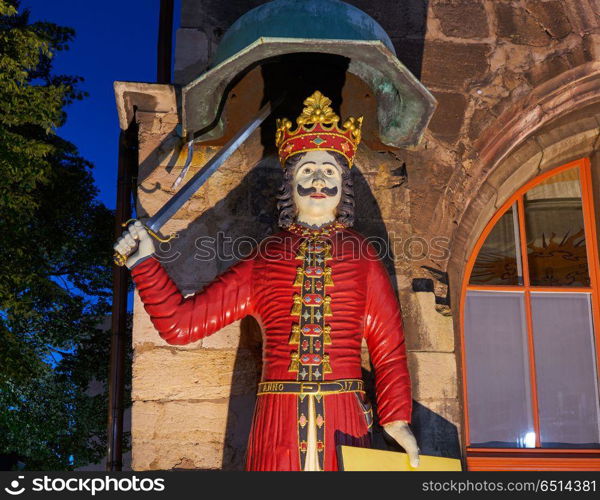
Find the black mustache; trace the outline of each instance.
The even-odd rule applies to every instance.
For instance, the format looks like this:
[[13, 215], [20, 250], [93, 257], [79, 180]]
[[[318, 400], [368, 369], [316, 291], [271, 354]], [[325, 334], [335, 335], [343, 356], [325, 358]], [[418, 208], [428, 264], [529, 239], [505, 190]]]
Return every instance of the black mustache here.
[[[297, 187], [297, 191], [300, 196], [308, 196], [318, 191], [315, 187], [305, 188], [298, 184]], [[333, 187], [329, 188], [325, 187], [321, 188], [320, 192], [328, 196], [332, 197], [336, 195], [338, 191], [337, 185]]]

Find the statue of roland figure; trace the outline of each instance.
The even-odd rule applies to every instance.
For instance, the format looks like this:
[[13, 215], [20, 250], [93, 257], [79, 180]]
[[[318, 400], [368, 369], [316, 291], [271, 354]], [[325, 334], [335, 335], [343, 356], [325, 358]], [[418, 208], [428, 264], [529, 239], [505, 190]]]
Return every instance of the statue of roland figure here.
[[281, 231], [264, 239], [250, 257], [235, 264], [197, 294], [185, 299], [154, 255], [154, 242], [139, 221], [129, 227], [115, 245], [115, 250], [129, 257], [126, 262], [145, 307], [161, 337], [170, 344], [181, 345], [199, 340], [248, 315], [254, 316], [263, 329], [263, 370], [247, 449], [246, 470], [280, 470], [329, 471], [338, 469], [336, 446], [341, 445], [369, 447], [372, 416], [361, 376], [361, 340], [365, 337], [374, 369], [379, 420], [385, 431], [407, 451], [412, 467], [418, 466], [419, 450], [409, 426], [412, 408], [411, 385], [407, 364], [401, 310], [384, 267], [364, 237], [351, 229], [354, 213], [351, 167], [360, 139], [361, 119], [349, 118], [340, 128], [330, 100], [317, 91], [306, 100], [295, 130], [288, 119], [278, 120], [276, 144], [284, 171], [284, 183], [279, 203]]

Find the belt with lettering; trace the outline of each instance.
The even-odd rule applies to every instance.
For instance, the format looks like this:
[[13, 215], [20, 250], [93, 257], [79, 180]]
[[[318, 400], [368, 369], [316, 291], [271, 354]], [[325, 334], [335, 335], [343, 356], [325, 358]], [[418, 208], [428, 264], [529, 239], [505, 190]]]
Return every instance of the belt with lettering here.
[[337, 380], [318, 382], [282, 381], [268, 381], [259, 383], [257, 395], [281, 393], [303, 395], [308, 394], [323, 395], [354, 392], [364, 392], [364, 384], [362, 380], [358, 379], [342, 379]]

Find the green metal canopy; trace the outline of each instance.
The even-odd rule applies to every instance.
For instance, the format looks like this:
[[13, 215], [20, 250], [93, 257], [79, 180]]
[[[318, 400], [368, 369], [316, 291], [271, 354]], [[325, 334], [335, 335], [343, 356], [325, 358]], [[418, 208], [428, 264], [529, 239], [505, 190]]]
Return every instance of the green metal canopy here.
[[380, 41], [395, 55], [395, 51], [389, 36], [377, 22], [358, 8], [338, 0], [276, 0], [252, 9], [237, 20], [225, 33], [212, 60], [212, 65], [215, 66], [244, 49], [260, 38], [286, 38], [311, 39]]
[[275, 0], [251, 10], [237, 20], [224, 35], [212, 61], [211, 69], [184, 87], [182, 92], [183, 124], [187, 134], [211, 128], [211, 124], [218, 124], [205, 134], [207, 140], [217, 139], [223, 132], [223, 123], [219, 120], [220, 106], [229, 84], [236, 77], [262, 61], [285, 54], [304, 53], [319, 53], [340, 55], [351, 59], [348, 70], [368, 84], [377, 99], [377, 115], [379, 135], [382, 143], [395, 147], [411, 146], [418, 143], [436, 107], [436, 99], [398, 59], [390, 38], [376, 21], [359, 9], [339, 0]]

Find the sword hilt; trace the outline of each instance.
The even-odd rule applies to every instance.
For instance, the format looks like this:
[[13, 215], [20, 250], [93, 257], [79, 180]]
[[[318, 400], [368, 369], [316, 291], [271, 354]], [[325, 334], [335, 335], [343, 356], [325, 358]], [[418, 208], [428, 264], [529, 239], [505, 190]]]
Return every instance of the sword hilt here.
[[[151, 237], [162, 243], [165, 243], [170, 241], [176, 237], [178, 233], [171, 233], [168, 237], [164, 238], [157, 233], [146, 225], [142, 223], [142, 225], [147, 231]], [[115, 251], [113, 256], [113, 260], [116, 265], [120, 267], [124, 266], [129, 255], [124, 255], [120, 253]], [[128, 227], [131, 223], [135, 223], [138, 219], [133, 218], [121, 224], [122, 227]]]

